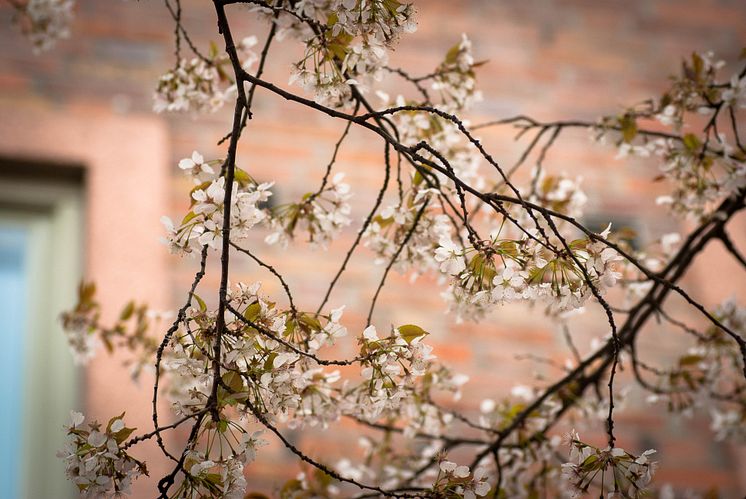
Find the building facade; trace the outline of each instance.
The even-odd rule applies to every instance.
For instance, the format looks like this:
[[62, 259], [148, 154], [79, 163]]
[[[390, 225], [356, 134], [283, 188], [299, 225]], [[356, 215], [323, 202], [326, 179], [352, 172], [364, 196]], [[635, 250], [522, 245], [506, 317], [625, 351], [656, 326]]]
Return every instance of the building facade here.
[[[219, 158], [226, 150], [216, 142], [230, 129], [230, 107], [202, 116], [152, 113], [152, 95], [158, 76], [174, 64], [172, 22], [160, 2], [109, 2], [78, 0], [70, 39], [38, 57], [10, 23], [11, 7], [0, 6], [0, 148], [0, 212], [4, 293], [29, 297], [7, 306], [5, 330], [28, 330], [7, 361], [9, 404], [21, 408], [6, 424], [21, 426], [13, 445], [27, 454], [8, 470], [16, 497], [57, 497], [58, 479], [42, 482], [33, 478], [41, 462], [50, 475], [62, 470], [52, 457], [70, 408], [101, 419], [124, 410], [137, 428], [149, 428], [151, 390], [146, 379], [133, 386], [121, 357], [101, 353], [86, 369], [75, 368], [66, 353], [55, 315], [72, 303], [79, 278], [95, 280], [106, 317], [112, 318], [132, 297], [158, 310], [173, 309], [183, 301], [198, 261], [170, 256], [162, 243], [161, 214], [176, 218], [187, 211], [189, 185], [176, 164], [197, 149], [207, 158]], [[477, 72], [484, 99], [468, 118], [475, 123], [521, 114], [547, 121], [567, 118], [591, 120], [660, 94], [690, 52], [711, 50], [732, 64], [746, 43], [746, 4], [736, 0], [647, 0], [596, 2], [537, 0], [518, 2], [419, 0], [417, 32], [401, 40], [391, 63], [423, 75], [437, 66], [447, 50], [467, 32], [478, 59], [487, 61]], [[445, 313], [435, 277], [421, 276], [413, 286], [407, 276], [394, 276], [382, 295], [374, 318], [382, 324], [416, 323], [430, 331], [437, 356], [471, 377], [461, 401], [466, 410], [477, 411], [481, 399], [506, 397], [513, 385], [532, 383], [536, 375], [553, 375], [551, 368], [519, 357], [527, 353], [563, 361], [568, 354], [553, 324], [531, 309], [505, 306], [481, 323], [455, 324]], [[643, 393], [633, 393], [617, 427], [622, 447], [633, 449], [657, 448], [662, 465], [655, 481], [701, 492], [715, 487], [726, 497], [741, 497], [746, 488], [746, 450], [730, 443], [713, 444], [706, 413], [683, 420], [645, 406]], [[319, 180], [343, 125], [268, 95], [258, 95], [254, 115], [238, 151], [239, 165], [261, 181], [276, 181], [278, 202], [297, 199]], [[685, 227], [655, 206], [655, 197], [665, 191], [650, 163], [614, 160], [615, 151], [589, 140], [585, 131], [567, 133], [546, 161], [552, 171], [584, 176], [590, 223], [612, 222], [634, 228], [641, 244]], [[256, 237], [259, 254], [283, 269], [303, 306], [314, 307], [360, 225], [353, 224], [326, 252], [299, 247], [283, 251], [262, 246], [263, 233]], [[361, 221], [382, 177], [379, 148], [363, 131], [354, 131], [337, 159], [354, 191], [353, 216]], [[746, 273], [724, 262], [720, 248], [711, 248], [706, 255], [707, 266], [694, 266], [684, 285], [702, 302], [713, 305], [732, 295], [746, 303]], [[382, 271], [363, 250], [332, 296], [330, 305], [346, 304], [349, 331], [363, 330], [368, 303]], [[247, 471], [251, 490], [271, 491], [301, 468], [287, 451], [273, 443]], [[218, 40], [210, 2], [183, 0], [185, 25], [199, 46]], [[330, 432], [296, 430], [291, 437], [311, 453], [339, 456], [350, 440]], [[509, 165], [526, 145], [514, 142], [515, 129], [487, 128], [479, 135], [496, 158]], [[290, 63], [298, 57], [298, 47], [287, 41], [276, 46], [265, 78], [285, 87]], [[249, 261], [236, 260], [232, 280], [262, 280], [269, 294], [282, 291]], [[652, 324], [664, 339], [645, 345], [661, 359], [671, 358], [676, 341], [665, 339], [666, 327]], [[235, 15], [236, 31], [261, 37], [265, 28], [248, 13]], [[590, 311], [577, 342], [586, 350], [599, 332], [596, 312]], [[211, 258], [203, 285], [206, 301], [217, 290], [218, 258]], [[746, 218], [732, 230], [740, 247], [746, 247]], [[153, 480], [137, 485], [136, 497], [147, 497]], [[150, 477], [162, 476], [168, 463], [154, 462]], [[394, 95], [402, 86], [394, 80], [385, 87]], [[682, 307], [683, 318], [697, 320]]]

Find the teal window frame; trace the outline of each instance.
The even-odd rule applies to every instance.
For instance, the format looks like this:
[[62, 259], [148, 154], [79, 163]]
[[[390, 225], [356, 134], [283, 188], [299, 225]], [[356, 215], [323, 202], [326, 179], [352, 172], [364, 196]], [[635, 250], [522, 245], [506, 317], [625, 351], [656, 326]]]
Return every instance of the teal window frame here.
[[46, 176], [0, 178], [0, 224], [25, 232], [26, 238], [23, 259], [25, 271], [25, 315], [20, 322], [24, 324], [25, 333], [22, 343], [21, 397], [19, 410], [20, 432], [15, 438], [19, 444], [19, 457], [13, 468], [16, 474], [12, 497], [27, 498], [71, 498], [77, 496], [75, 486], [65, 479], [63, 462], [56, 457], [56, 452], [64, 446], [65, 438], [62, 426], [68, 422], [70, 409], [81, 409], [81, 371], [73, 364], [59, 320], [59, 312], [74, 305], [76, 289], [82, 273], [84, 203], [82, 183], [50, 179]]

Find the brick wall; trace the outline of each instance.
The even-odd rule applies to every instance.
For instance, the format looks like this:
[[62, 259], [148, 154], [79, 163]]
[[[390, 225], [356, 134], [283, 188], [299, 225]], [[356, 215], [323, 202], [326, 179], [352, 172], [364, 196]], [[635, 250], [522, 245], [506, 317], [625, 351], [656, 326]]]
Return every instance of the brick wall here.
[[[465, 32], [472, 38], [477, 58], [489, 61], [478, 73], [485, 99], [471, 116], [473, 122], [525, 113], [546, 120], [569, 118], [593, 119], [657, 94], [666, 86], [666, 78], [692, 50], [711, 50], [731, 62], [746, 43], [746, 4], [736, 0], [641, 0], [596, 2], [536, 0], [495, 2], [488, 0], [425, 0], [418, 2], [418, 32], [403, 39], [391, 62], [421, 74], [435, 67], [447, 49]], [[72, 38], [43, 56], [33, 57], [24, 39], [8, 27], [10, 8], [0, 7], [4, 24], [0, 36], [0, 103], [19, 112], [42, 111], [48, 116], [85, 112], [94, 121], [113, 114], [134, 117], [150, 114], [152, 92], [158, 75], [173, 63], [171, 22], [160, 2], [108, 2], [80, 0]], [[483, 397], [500, 398], [517, 382], [525, 382], [536, 372], [555, 376], [551, 369], [514, 356], [529, 352], [563, 361], [569, 355], [553, 326], [533, 310], [519, 306], [500, 308], [481, 324], [454, 325], [445, 317], [434, 279], [423, 276], [413, 289], [406, 277], [393, 276], [382, 296], [374, 318], [379, 325], [415, 323], [431, 331], [435, 354], [472, 378], [461, 404], [473, 411]], [[265, 94], [259, 94], [254, 117], [239, 148], [239, 164], [261, 180], [277, 180], [279, 200], [294, 200], [319, 179], [342, 125]], [[714, 484], [731, 498], [746, 489], [736, 463], [739, 450], [731, 446], [711, 444], [706, 418], [673, 419], [644, 407], [639, 393], [631, 394], [633, 405], [618, 422], [620, 444], [634, 451], [656, 446], [663, 465], [657, 480], [702, 490]], [[613, 161], [614, 152], [588, 141], [586, 132], [568, 133], [546, 163], [552, 171], [582, 172], [590, 198], [588, 211], [633, 222], [644, 241], [679, 228], [676, 221], [659, 213], [652, 200], [666, 188], [650, 181], [657, 173], [651, 164]], [[168, 198], [170, 216], [185, 212], [188, 185], [175, 166], [195, 148], [211, 159], [222, 156], [224, 149], [214, 144], [228, 129], [231, 112], [227, 109], [195, 120], [183, 115], [158, 117], [168, 129], [166, 143], [173, 175]], [[313, 307], [354, 236], [355, 225], [333, 243], [328, 253], [297, 247], [284, 252], [261, 246], [261, 233], [256, 236], [257, 254], [281, 268], [299, 297], [299, 307]], [[346, 172], [355, 193], [353, 214], [362, 219], [382, 177], [379, 160], [382, 148], [370, 135], [355, 129], [339, 156], [338, 169]], [[348, 303], [346, 316], [351, 332], [359, 331], [382, 268], [370, 265], [370, 254], [362, 250], [333, 295], [330, 304]], [[717, 264], [692, 269], [685, 284], [709, 305], [733, 293], [746, 301], [746, 279], [729, 280], [726, 287], [720, 283], [736, 269], [722, 263], [716, 248], [705, 257]], [[299, 468], [285, 450], [273, 444], [249, 470], [251, 487], [270, 492], [280, 476], [294, 475]], [[216, 38], [214, 16], [208, 1], [184, 0], [186, 25], [199, 44]], [[331, 460], [345, 444], [338, 429], [292, 433], [303, 448]], [[510, 129], [489, 129], [480, 134], [487, 147], [504, 164], [510, 164], [520, 152]], [[195, 268], [196, 261], [171, 259], [169, 275], [172, 304], [180, 303]], [[275, 46], [267, 78], [284, 86], [288, 67], [299, 48], [286, 41]], [[665, 327], [652, 324], [647, 347], [667, 359], [678, 346]], [[246, 261], [235, 260], [233, 280], [263, 280], [268, 292], [279, 292], [272, 279]], [[580, 322], [578, 344], [587, 352], [590, 339], [602, 332], [599, 311], [592, 311]], [[234, 11], [236, 33], [261, 35], [263, 31], [250, 16]], [[217, 289], [217, 260], [212, 259], [203, 288]], [[746, 221], [742, 218], [734, 223], [734, 233], [746, 240]], [[123, 136], [123, 147], [142, 147]], [[393, 92], [402, 87], [394, 81], [388, 88]], [[132, 241], [136, 244], [158, 244], [152, 241]]]

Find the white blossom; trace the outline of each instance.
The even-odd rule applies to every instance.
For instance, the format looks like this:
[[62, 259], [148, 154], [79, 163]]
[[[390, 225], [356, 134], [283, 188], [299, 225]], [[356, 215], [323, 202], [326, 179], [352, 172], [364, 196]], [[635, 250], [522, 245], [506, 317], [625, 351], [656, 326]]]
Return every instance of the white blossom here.
[[67, 39], [70, 35], [70, 27], [73, 17], [74, 0], [29, 0], [23, 5], [19, 5], [15, 21], [32, 44], [34, 52], [38, 54], [51, 48], [61, 39]]

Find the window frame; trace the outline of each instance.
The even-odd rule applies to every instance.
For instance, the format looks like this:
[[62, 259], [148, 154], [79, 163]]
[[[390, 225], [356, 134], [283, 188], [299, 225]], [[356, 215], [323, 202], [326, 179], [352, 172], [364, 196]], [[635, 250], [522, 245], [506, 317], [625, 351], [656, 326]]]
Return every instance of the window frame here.
[[20, 227], [26, 230], [25, 265], [26, 290], [22, 370], [20, 457], [18, 469], [20, 474], [16, 489], [19, 497], [75, 497], [75, 487], [65, 479], [63, 462], [56, 457], [56, 451], [64, 446], [65, 436], [61, 428], [69, 418], [69, 410], [80, 405], [82, 387], [80, 370], [73, 364], [59, 320], [59, 314], [74, 304], [77, 285], [81, 277], [83, 244], [83, 187], [81, 183], [29, 176], [8, 177], [4, 175], [0, 184], [0, 219], [7, 225]]

